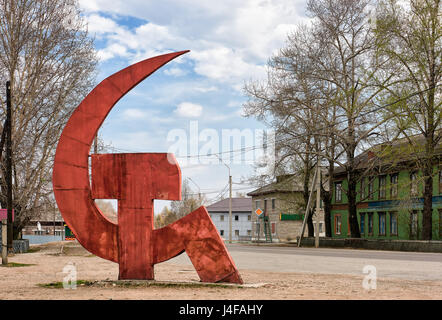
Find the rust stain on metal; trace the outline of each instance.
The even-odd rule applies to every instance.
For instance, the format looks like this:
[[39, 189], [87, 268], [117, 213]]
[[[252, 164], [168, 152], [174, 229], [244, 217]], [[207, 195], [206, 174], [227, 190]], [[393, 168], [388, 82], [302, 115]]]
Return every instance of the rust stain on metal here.
[[[119, 279], [154, 279], [154, 264], [165, 261], [185, 251], [189, 256], [201, 280], [205, 282], [220, 282], [243, 283], [234, 263], [205, 208], [201, 207], [183, 218], [163, 228], [154, 230], [153, 221], [153, 199], [181, 200], [181, 171], [173, 155], [165, 153], [149, 153], [105, 154], [91, 155], [92, 165], [92, 187], [89, 182], [88, 162], [89, 154], [94, 137], [109, 112], [118, 101], [135, 86], [166, 63], [189, 51], [180, 51], [151, 58], [128, 67], [103, 80], [82, 102], [73, 113], [62, 133], [57, 148], [53, 171], [53, 184], [56, 201], [65, 221], [81, 244], [90, 252], [105, 259], [119, 263]], [[102, 214], [95, 204], [94, 199], [118, 199], [118, 224], [113, 223]]]

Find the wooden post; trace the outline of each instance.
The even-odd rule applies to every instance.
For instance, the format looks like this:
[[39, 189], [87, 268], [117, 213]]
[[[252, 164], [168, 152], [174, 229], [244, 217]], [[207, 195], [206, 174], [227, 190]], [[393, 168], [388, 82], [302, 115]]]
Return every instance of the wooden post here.
[[7, 104], [6, 117], [7, 121], [6, 148], [6, 174], [7, 196], [7, 221], [8, 225], [7, 230], [7, 239], [8, 251], [12, 252], [13, 229], [12, 208], [13, 204], [12, 203], [12, 117], [11, 94], [11, 81], [6, 81]]
[[3, 219], [1, 220], [2, 230], [2, 263], [3, 265], [7, 265], [8, 263], [8, 259], [7, 240], [7, 219]]
[[305, 228], [308, 217], [310, 210], [311, 200], [314, 188], [316, 181], [317, 175], [317, 171], [315, 171], [315, 172], [311, 186], [310, 193], [307, 205], [303, 222], [301, 229], [301, 233], [299, 237], [299, 242], [298, 240], [297, 246], [300, 247], [305, 230]]
[[318, 248], [319, 246], [319, 226], [320, 206], [320, 173], [321, 175], [319, 168], [319, 158], [318, 161], [316, 174], [317, 178], [316, 198], [316, 213], [315, 240], [315, 247]]

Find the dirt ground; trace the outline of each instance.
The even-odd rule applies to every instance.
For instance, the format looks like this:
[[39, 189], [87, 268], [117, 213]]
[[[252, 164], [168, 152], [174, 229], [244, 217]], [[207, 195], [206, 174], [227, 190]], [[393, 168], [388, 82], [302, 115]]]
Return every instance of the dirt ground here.
[[[212, 299], [221, 300], [269, 300], [330, 299], [338, 300], [353, 299], [442, 299], [442, 281], [417, 281], [383, 278], [378, 278], [376, 290], [365, 290], [362, 285], [364, 275], [358, 276], [303, 273], [281, 273], [252, 270], [239, 270], [246, 285], [245, 287], [231, 286], [226, 287], [222, 286], [177, 287], [171, 286], [125, 287], [111, 283], [118, 279], [118, 265], [94, 256], [74, 242], [59, 242], [40, 246], [32, 246], [31, 252], [9, 256], [9, 262], [32, 265], [28, 266], [0, 267], [0, 299], [39, 299], [43, 300], [74, 299], [110, 299], [191, 300], [195, 299], [202, 300]], [[160, 281], [169, 281], [199, 283], [199, 277], [192, 266], [175, 265], [165, 262], [155, 266], [155, 280]], [[110, 285], [102, 286], [91, 286], [79, 284], [75, 290], [60, 288], [46, 288], [39, 285], [64, 281], [65, 274], [62, 269], [69, 264], [75, 264], [78, 280], [103, 281], [108, 280]]]

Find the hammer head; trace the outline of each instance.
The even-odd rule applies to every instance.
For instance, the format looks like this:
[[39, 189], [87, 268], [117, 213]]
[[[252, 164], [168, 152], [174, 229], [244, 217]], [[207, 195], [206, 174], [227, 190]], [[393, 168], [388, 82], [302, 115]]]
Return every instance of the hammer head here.
[[168, 200], [181, 200], [181, 172], [177, 162], [173, 154], [167, 153], [127, 153], [123, 154], [91, 154], [92, 164], [92, 199], [111, 199], [126, 200], [136, 205], [155, 199]]

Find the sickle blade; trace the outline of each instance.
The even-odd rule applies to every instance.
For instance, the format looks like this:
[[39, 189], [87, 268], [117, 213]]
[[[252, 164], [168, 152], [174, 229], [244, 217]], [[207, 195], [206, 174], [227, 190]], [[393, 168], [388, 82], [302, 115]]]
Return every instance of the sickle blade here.
[[108, 77], [95, 87], [74, 111], [62, 133], [57, 148], [54, 162], [53, 175], [53, 182], [54, 194], [60, 211], [65, 221], [83, 247], [97, 256], [111, 261], [118, 262], [118, 226], [106, 218], [96, 206], [91, 194], [89, 175], [89, 153], [95, 136], [106, 117], [113, 107], [122, 97], [139, 83], [168, 62], [189, 51], [180, 51], [151, 58], [132, 65]]

